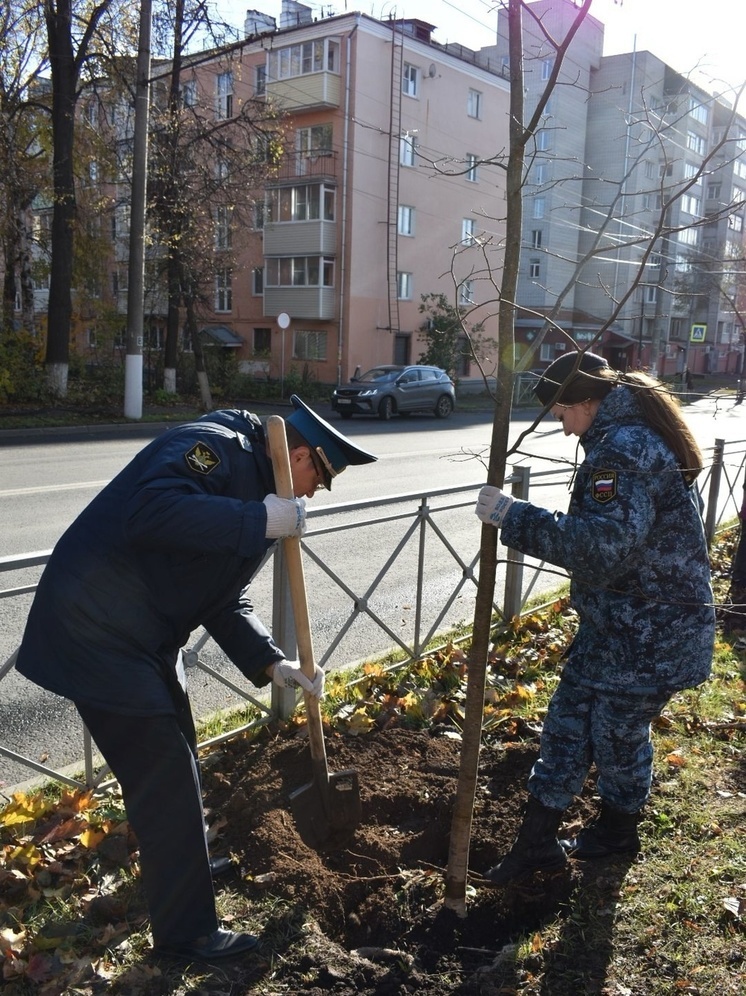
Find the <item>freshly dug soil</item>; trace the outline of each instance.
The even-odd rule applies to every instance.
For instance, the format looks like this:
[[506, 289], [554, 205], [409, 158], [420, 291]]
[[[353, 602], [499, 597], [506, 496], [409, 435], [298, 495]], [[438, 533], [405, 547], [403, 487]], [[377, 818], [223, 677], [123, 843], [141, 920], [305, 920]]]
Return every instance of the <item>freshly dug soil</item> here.
[[[240, 991], [334, 994], [426, 992], [435, 996], [472, 992], [499, 994], [516, 992], [514, 945], [560, 911], [587, 870], [574, 867], [553, 876], [534, 876], [529, 882], [500, 891], [487, 886], [480, 874], [506, 853], [519, 827], [527, 777], [537, 752], [537, 742], [498, 743], [482, 748], [472, 835], [467, 916], [461, 919], [442, 905], [443, 887], [459, 761], [460, 740], [447, 735], [396, 728], [359, 737], [333, 736], [327, 740], [329, 771], [358, 770], [363, 820], [353, 833], [315, 849], [303, 843], [290, 808], [289, 793], [311, 781], [310, 756], [306, 739], [289, 740], [264, 733], [258, 742], [225, 744], [205, 767], [206, 805], [211, 823], [220, 828], [212, 852], [233, 855], [237, 872], [216, 884], [245, 894], [249, 911], [256, 898], [270, 894], [279, 900], [277, 919], [263, 927], [261, 952], [227, 971]], [[566, 826], [576, 826], [594, 811], [590, 781], [585, 796], [567, 816]], [[623, 868], [607, 884], [611, 893], [617, 892]], [[609, 874], [609, 865], [591, 874]]]

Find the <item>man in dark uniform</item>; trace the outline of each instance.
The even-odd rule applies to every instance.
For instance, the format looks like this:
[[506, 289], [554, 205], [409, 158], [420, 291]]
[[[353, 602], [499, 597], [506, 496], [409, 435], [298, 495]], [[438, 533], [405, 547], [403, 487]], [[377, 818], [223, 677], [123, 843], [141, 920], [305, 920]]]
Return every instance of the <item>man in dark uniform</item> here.
[[293, 395], [294, 410], [286, 422], [294, 499], [277, 496], [264, 428], [256, 416], [239, 410], [218, 411], [168, 430], [148, 445], [104, 488], [61, 537], [40, 580], [17, 659], [17, 671], [43, 687], [72, 700], [120, 785], [129, 821], [139, 841], [142, 880], [147, 899], [155, 951], [205, 962], [249, 951], [258, 944], [256, 936], [219, 929], [206, 839], [194, 727], [186, 691], [180, 651], [194, 629], [203, 626], [237, 667], [255, 685], [299, 686], [320, 697], [325, 676], [319, 667], [312, 682], [301, 673], [299, 662], [287, 660], [254, 612], [245, 590], [275, 539], [302, 535], [305, 528], [305, 497], [326, 486], [348, 465], [375, 461]]

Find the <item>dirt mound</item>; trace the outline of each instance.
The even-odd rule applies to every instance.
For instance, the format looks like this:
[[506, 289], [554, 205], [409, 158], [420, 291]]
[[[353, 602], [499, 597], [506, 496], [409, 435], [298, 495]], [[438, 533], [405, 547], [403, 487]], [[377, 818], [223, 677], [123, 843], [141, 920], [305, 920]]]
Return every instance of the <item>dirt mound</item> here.
[[[485, 991], [479, 972], [499, 958], [507, 946], [557, 912], [570, 895], [577, 872], [571, 870], [552, 877], [535, 877], [527, 887], [496, 891], [481, 883], [477, 874], [496, 862], [510, 845], [520, 822], [526, 779], [536, 755], [536, 743], [498, 743], [482, 748], [469, 864], [474, 876], [465, 920], [442, 908], [443, 884], [459, 761], [460, 740], [441, 733], [395, 729], [357, 737], [331, 737], [326, 744], [330, 771], [354, 768], [359, 774], [363, 821], [352, 835], [316, 850], [302, 842], [289, 807], [288, 794], [312, 779], [307, 742], [272, 737], [266, 732], [256, 744], [230, 743], [208, 762], [206, 801], [211, 821], [221, 829], [212, 850], [235, 856], [248, 900], [267, 892], [285, 902], [286, 915], [296, 924], [310, 921], [317, 925], [304, 941], [302, 963], [293, 965], [290, 940], [279, 971], [288, 991], [350, 993], [408, 991], [426, 984], [428, 994], [451, 994], [477, 984]], [[568, 819], [588, 817], [590, 799], [568, 814]]]

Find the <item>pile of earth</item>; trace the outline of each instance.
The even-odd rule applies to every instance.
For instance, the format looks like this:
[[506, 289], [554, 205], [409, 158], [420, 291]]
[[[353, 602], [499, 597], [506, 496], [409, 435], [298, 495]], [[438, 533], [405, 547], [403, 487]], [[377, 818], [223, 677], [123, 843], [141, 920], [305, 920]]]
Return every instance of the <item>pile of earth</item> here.
[[[210, 821], [218, 830], [213, 853], [233, 856], [236, 872], [217, 886], [245, 894], [248, 908], [261, 897], [277, 897], [278, 911], [275, 922], [264, 925], [260, 955], [233, 968], [221, 968], [221, 978], [232, 979], [228, 991], [331, 993], [347, 996], [357, 993], [404, 993], [422, 990], [434, 996], [473, 992], [496, 994], [517, 991], [515, 944], [566, 908], [570, 895], [591, 876], [613, 906], [626, 867], [571, 868], [555, 876], [536, 876], [527, 884], [499, 891], [489, 887], [478, 874], [494, 864], [510, 845], [520, 824], [526, 780], [537, 751], [536, 741], [497, 742], [482, 748], [471, 839], [467, 917], [459, 918], [442, 903], [459, 762], [460, 740], [441, 732], [395, 728], [358, 737], [333, 736], [327, 740], [329, 771], [358, 770], [363, 820], [352, 834], [313, 848], [303, 843], [289, 806], [289, 793], [312, 780], [308, 741], [264, 734], [255, 742], [228, 741], [206, 761], [205, 801]], [[584, 796], [567, 815], [567, 827], [578, 826], [595, 808], [590, 780]], [[603, 978], [605, 954], [588, 951], [585, 978]]]

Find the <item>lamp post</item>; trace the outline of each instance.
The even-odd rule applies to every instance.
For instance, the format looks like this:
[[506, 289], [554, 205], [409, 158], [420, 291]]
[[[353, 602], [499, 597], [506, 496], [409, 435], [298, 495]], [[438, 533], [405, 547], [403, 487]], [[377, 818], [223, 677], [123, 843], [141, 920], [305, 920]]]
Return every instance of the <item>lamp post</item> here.
[[285, 354], [285, 332], [290, 324], [290, 317], [287, 313], [283, 312], [276, 317], [277, 324], [281, 331], [281, 366], [280, 387], [281, 399], [284, 399]]

